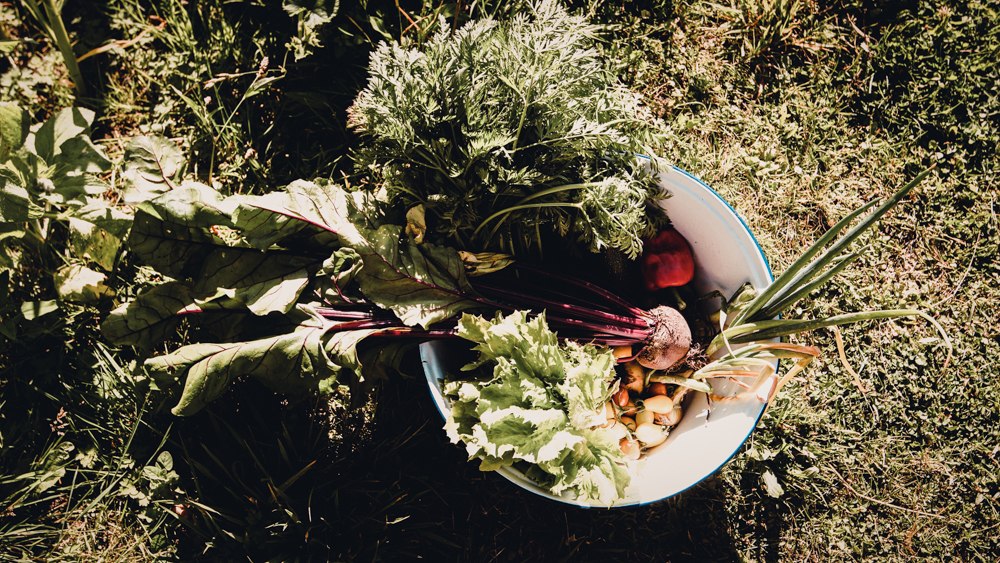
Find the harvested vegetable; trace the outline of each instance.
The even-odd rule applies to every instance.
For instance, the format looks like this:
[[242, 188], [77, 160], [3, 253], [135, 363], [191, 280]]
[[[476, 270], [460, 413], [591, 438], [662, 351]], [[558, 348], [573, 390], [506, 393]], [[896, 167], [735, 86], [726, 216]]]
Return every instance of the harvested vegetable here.
[[663, 216], [649, 202], [661, 196], [652, 171], [634, 155], [653, 154], [656, 134], [650, 113], [641, 105], [639, 96], [625, 88], [593, 45], [598, 28], [551, 0], [537, 3], [531, 14], [500, 22], [485, 20], [469, 24], [456, 31], [444, 30], [418, 48], [384, 42], [371, 56], [369, 82], [349, 110], [350, 125], [362, 135], [363, 146], [356, 153], [356, 168], [373, 176], [373, 188], [383, 189], [398, 212], [423, 204], [432, 241], [459, 247], [521, 254], [526, 250], [538, 250], [546, 233], [579, 239], [593, 250], [615, 249], [634, 259], [640, 254], [643, 238], [652, 235]]
[[[819, 353], [819, 349], [770, 341], [780, 336], [867, 319], [924, 315], [911, 309], [853, 313], [818, 320], [774, 319], [851, 263], [844, 250], [911, 189], [923, 174], [836, 241], [838, 234], [871, 206], [865, 206], [836, 225], [769, 287], [757, 294], [749, 285], [722, 305], [717, 326], [695, 332], [688, 323], [697, 313], [644, 299], [642, 308], [589, 279], [533, 265], [545, 241], [569, 238], [590, 250], [638, 260], [645, 288], [657, 297], [694, 279], [692, 247], [651, 202], [662, 197], [652, 167], [635, 159], [637, 153], [651, 154], [656, 134], [636, 95], [623, 88], [593, 46], [594, 27], [552, 2], [542, 1], [528, 17], [473, 23], [454, 32], [444, 30], [419, 48], [384, 43], [372, 56], [369, 82], [350, 110], [350, 122], [365, 141], [356, 154], [358, 189], [302, 180], [264, 196], [223, 196], [208, 186], [173, 179], [177, 166], [138, 166], [127, 201], [138, 204], [128, 243], [129, 254], [171, 281], [149, 289], [112, 313], [102, 326], [112, 340], [151, 351], [173, 336], [182, 322], [193, 343], [145, 360], [144, 369], [163, 388], [177, 393], [176, 415], [189, 416], [223, 394], [232, 382], [249, 376], [292, 396], [349, 385], [362, 393], [388, 371], [382, 361], [399, 357], [389, 340], [465, 339], [474, 343], [480, 358], [468, 366], [470, 377], [448, 382], [444, 388], [453, 405], [447, 432], [488, 470], [515, 466], [551, 492], [609, 504], [622, 496], [629, 481], [628, 463], [664, 442], [683, 417], [688, 393], [707, 393], [714, 401], [769, 398]], [[171, 156], [169, 143], [146, 143], [130, 148], [132, 160], [149, 161], [143, 154]], [[718, 380], [733, 381], [746, 391], [728, 397], [716, 392]], [[794, 359], [793, 368], [778, 379], [776, 359]]]
[[671, 287], [679, 287], [688, 284], [694, 278], [695, 270], [693, 253], [689, 243], [674, 227], [666, 227], [656, 234], [644, 247], [641, 264], [645, 283], [649, 291]]
[[543, 314], [530, 319], [525, 312], [516, 312], [506, 316], [498, 315], [489, 321], [477, 316], [463, 315], [458, 324], [458, 335], [474, 343], [480, 358], [463, 369], [488, 368], [470, 379], [446, 383], [445, 392], [453, 402], [445, 428], [453, 442], [463, 442], [471, 458], [479, 459], [481, 470], [491, 470], [520, 464], [527, 475], [555, 494], [564, 493], [609, 504], [622, 496], [629, 481], [626, 456], [636, 457], [634, 449], [624, 454], [613, 428], [601, 428], [606, 420], [602, 411], [614, 373], [615, 358], [607, 349], [558, 340], [555, 333], [549, 330]]
[[[231, 334], [225, 343], [214, 339], [210, 346], [196, 342], [171, 353], [168, 370], [157, 367], [165, 360], [153, 357], [145, 364], [165, 387], [182, 387], [175, 414], [191, 415], [224, 392], [236, 377], [254, 377], [278, 391], [297, 394], [341, 383], [360, 385], [365, 379], [356, 347], [371, 338], [454, 338], [456, 314], [469, 310], [543, 313], [565, 336], [590, 343], [618, 345], [655, 344], [657, 309], [647, 313], [605, 290], [585, 281], [548, 273], [523, 264], [499, 260], [496, 264], [532, 274], [541, 286], [527, 293], [490, 284], [495, 273], [469, 278], [461, 255], [453, 249], [415, 240], [416, 235], [400, 225], [373, 225], [364, 212], [368, 201], [363, 193], [350, 193], [339, 186], [297, 182], [280, 191], [261, 196], [232, 196], [225, 198], [208, 186], [188, 183], [140, 205], [128, 243], [134, 255], [175, 281], [151, 289], [114, 311], [103, 323], [104, 332], [113, 342], [151, 349], [185, 319], [196, 327], [225, 321]], [[261, 336], [259, 317], [284, 315], [284, 333]], [[554, 278], [577, 290], [574, 296], [551, 294]], [[267, 364], [268, 370], [234, 368]]]

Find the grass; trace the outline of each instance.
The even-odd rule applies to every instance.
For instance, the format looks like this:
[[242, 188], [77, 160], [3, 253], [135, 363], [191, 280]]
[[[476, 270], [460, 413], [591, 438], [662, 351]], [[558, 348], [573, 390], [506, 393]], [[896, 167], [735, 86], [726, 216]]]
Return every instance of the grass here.
[[[803, 317], [901, 305], [928, 310], [947, 328], [956, 351], [949, 366], [933, 328], [918, 320], [871, 323], [842, 330], [850, 369], [838, 360], [832, 332], [809, 337], [826, 356], [785, 388], [741, 453], [717, 475], [680, 496], [650, 506], [606, 511], [570, 509], [532, 496], [494, 475], [481, 475], [447, 439], [419, 376], [391, 380], [367, 408], [288, 403], [249, 385], [193, 419], [173, 420], [130, 372], [127, 353], [96, 353], [93, 326], [100, 311], [80, 310], [5, 346], [0, 365], [0, 514], [0, 552], [7, 558], [147, 560], [154, 558], [276, 559], [593, 560], [613, 558], [640, 561], [997, 560], [999, 396], [989, 365], [1000, 353], [996, 281], [1000, 224], [996, 216], [1000, 97], [995, 86], [998, 5], [986, 2], [905, 5], [847, 0], [832, 3], [727, 1], [717, 3], [653, 2], [647, 10], [597, 2], [579, 6], [616, 27], [605, 46], [626, 80], [644, 96], [668, 130], [663, 155], [708, 182], [738, 208], [779, 272], [831, 224], [861, 203], [887, 194], [929, 164], [936, 172], [862, 241], [864, 254], [837, 282], [798, 311]], [[232, 191], [256, 191], [299, 177], [349, 174], [342, 112], [361, 83], [369, 38], [426, 35], [435, 13], [452, 18], [455, 4], [346, 1], [324, 32], [324, 46], [300, 61], [286, 54], [296, 23], [279, 11], [248, 2], [148, 3], [114, 0], [99, 19], [89, 15], [87, 2], [66, 4], [65, 20], [79, 55], [114, 39], [116, 47], [80, 62], [91, 97], [79, 101], [98, 109], [105, 144], [144, 132], [173, 137], [191, 157], [188, 173]], [[25, 39], [0, 67], [0, 89], [41, 116], [67, 103], [73, 92], [57, 49], [5, 6], [0, 21], [4, 35]], [[40, 299], [52, 290], [24, 280], [17, 299]], [[763, 475], [774, 475], [784, 493], [771, 497]]]

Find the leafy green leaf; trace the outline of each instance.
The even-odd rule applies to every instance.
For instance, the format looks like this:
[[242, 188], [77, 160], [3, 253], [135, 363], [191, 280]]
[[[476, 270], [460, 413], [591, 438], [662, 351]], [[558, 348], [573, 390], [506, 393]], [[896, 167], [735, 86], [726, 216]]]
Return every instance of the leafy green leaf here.
[[55, 272], [54, 279], [57, 293], [61, 300], [82, 303], [93, 303], [103, 297], [113, 295], [113, 291], [106, 285], [107, 275], [78, 264], [71, 264], [61, 268]]
[[234, 224], [248, 243], [258, 248], [266, 248], [307, 231], [318, 231], [324, 235], [320, 240], [331, 246], [353, 246], [353, 242], [365, 243], [356, 223], [363, 224], [364, 220], [358, 211], [361, 204], [358, 200], [358, 194], [350, 194], [337, 185], [323, 185], [308, 181], [298, 180], [288, 185], [281, 191], [272, 192], [262, 196], [248, 197], [240, 201], [234, 214]]
[[419, 358], [415, 357], [419, 342], [403, 340], [389, 341], [382, 339], [374, 343], [358, 346], [358, 353], [359, 361], [364, 367], [365, 380], [369, 382], [387, 379], [394, 375], [401, 374], [408, 377], [412, 372], [408, 369], [419, 370], [420, 365]]
[[454, 249], [425, 243], [419, 245], [403, 237], [402, 227], [385, 225], [370, 233], [370, 239], [354, 247], [362, 257], [363, 266], [357, 275], [357, 281], [366, 297], [379, 306], [392, 311], [407, 325], [428, 327], [433, 324], [453, 317], [459, 312], [478, 306], [469, 296], [476, 295], [465, 275], [463, 263]]
[[0, 161], [5, 160], [9, 154], [23, 145], [27, 136], [30, 122], [27, 112], [14, 102], [0, 102]]
[[113, 310], [101, 324], [102, 332], [109, 341], [121, 345], [134, 345], [145, 351], [151, 350], [155, 345], [168, 339], [175, 329], [180, 319], [180, 314], [190, 308], [194, 300], [189, 287], [184, 283], [172, 281], [151, 288], [139, 295], [136, 299]]
[[49, 162], [56, 166], [55, 178], [68, 178], [90, 174], [98, 174], [110, 170], [111, 162], [102, 149], [95, 145], [89, 137], [83, 135], [67, 139], [61, 144], [59, 155]]
[[124, 239], [133, 223], [133, 215], [113, 206], [103, 199], [97, 198], [85, 198], [83, 206], [72, 210], [72, 216], [78, 219], [89, 222], [120, 239]]
[[231, 299], [258, 315], [289, 311], [309, 282], [309, 275], [321, 263], [322, 257], [300, 255], [279, 250], [265, 251], [243, 245], [237, 234], [225, 239], [212, 230], [221, 227], [231, 228], [231, 216], [240, 200], [239, 196], [224, 199], [216, 190], [197, 184], [188, 184], [140, 205], [129, 239], [130, 248], [138, 257], [164, 274], [174, 278], [195, 280], [193, 296], [201, 302]]
[[[363, 266], [355, 277], [364, 295], [373, 303], [394, 313], [407, 325], [427, 327], [478, 305], [471, 297], [476, 295], [465, 275], [463, 262], [455, 250], [426, 243], [416, 244], [404, 235], [402, 226], [384, 225], [372, 230], [357, 209], [357, 195], [348, 193], [338, 186], [322, 186], [306, 183], [288, 185], [285, 191], [245, 200], [243, 205], [271, 212], [276, 229], [286, 233], [291, 230], [285, 218], [290, 218], [335, 235], [341, 245], [352, 248], [361, 256]], [[259, 214], [254, 216], [254, 232], [243, 236], [257, 236], [268, 222]], [[266, 235], [263, 240], [274, 240]]]
[[96, 175], [110, 169], [111, 163], [100, 147], [95, 146], [87, 136], [69, 138], [61, 145], [60, 152], [49, 163], [53, 167], [40, 171], [39, 178], [47, 178], [52, 184], [52, 193], [60, 195], [63, 202], [88, 196], [97, 196], [107, 191], [108, 185]]
[[212, 232], [211, 227], [219, 225], [230, 226], [230, 213], [226, 211], [224, 199], [216, 190], [200, 184], [190, 183], [170, 191], [155, 199], [139, 205], [128, 241], [129, 247], [140, 259], [163, 274], [175, 278], [188, 278], [197, 274], [206, 256], [227, 244]]
[[326, 304], [341, 304], [350, 302], [349, 298], [345, 295], [346, 289], [356, 276], [362, 266], [361, 256], [353, 248], [345, 247], [337, 250], [325, 261], [315, 275], [316, 281], [316, 287]]
[[85, 108], [74, 107], [62, 109], [39, 126], [28, 138], [27, 143], [31, 151], [47, 162], [52, 162], [55, 156], [59, 154], [64, 143], [73, 138], [87, 135], [95, 115], [93, 111]]
[[205, 257], [203, 268], [197, 276], [194, 291], [201, 301], [212, 301], [218, 298], [232, 299], [245, 306], [254, 314], [263, 316], [273, 312], [286, 313], [292, 309], [299, 296], [309, 283], [309, 269], [319, 261], [312, 258], [265, 252], [254, 249], [237, 248], [217, 249]]
[[121, 244], [121, 240], [106, 230], [99, 227], [88, 221], [70, 217], [68, 223], [70, 233], [69, 244], [74, 256], [90, 260], [97, 263], [103, 269], [109, 271], [113, 269], [118, 250]]
[[19, 185], [9, 178], [0, 175], [0, 223], [21, 223], [40, 216], [42, 212], [41, 208], [33, 204], [29, 193], [24, 187]]
[[[256, 198], [251, 198], [237, 207], [233, 215], [233, 223], [248, 244], [257, 248], [265, 249], [310, 228], [308, 224], [281, 213], [292, 201], [284, 192], [277, 192]], [[297, 180], [285, 188], [286, 192], [296, 192], [301, 189], [314, 190], [314, 183]], [[333, 240], [327, 236], [327, 241]]]
[[213, 344], [203, 343], [187, 345], [171, 353], [146, 360], [145, 367], [154, 379], [163, 383], [185, 379], [179, 402], [172, 410], [175, 415], [184, 416], [194, 414], [225, 391], [232, 380], [238, 377], [252, 377], [277, 391], [293, 395], [317, 388], [322, 381], [334, 376], [342, 369], [354, 370], [359, 367], [355, 350], [357, 343], [375, 330], [330, 332], [336, 324], [309, 321], [291, 333], [247, 342]]
[[603, 409], [614, 374], [614, 358], [609, 351], [568, 342], [562, 345], [548, 328], [543, 315], [529, 319], [524, 311], [505, 316], [499, 314], [491, 321], [467, 314], [459, 320], [458, 334], [474, 343], [481, 357], [468, 368], [488, 364], [493, 366], [491, 375], [469, 380], [456, 379], [446, 382], [444, 390], [453, 403], [445, 428], [453, 442], [463, 441], [471, 458], [480, 458], [482, 470], [493, 470], [520, 462], [533, 464], [527, 474], [556, 494], [567, 493], [609, 504], [623, 495], [629, 480], [625, 459], [614, 437], [596, 427], [605, 423]]
[[140, 136], [132, 139], [126, 146], [122, 176], [127, 185], [124, 194], [124, 199], [127, 203], [134, 204], [151, 199], [173, 188], [178, 179], [179, 174], [185, 162], [184, 156], [176, 145], [168, 139], [156, 136], [152, 137]]
[[46, 301], [25, 302], [21, 304], [21, 312], [24, 319], [30, 321], [59, 310], [60, 306], [57, 300], [44, 300]]

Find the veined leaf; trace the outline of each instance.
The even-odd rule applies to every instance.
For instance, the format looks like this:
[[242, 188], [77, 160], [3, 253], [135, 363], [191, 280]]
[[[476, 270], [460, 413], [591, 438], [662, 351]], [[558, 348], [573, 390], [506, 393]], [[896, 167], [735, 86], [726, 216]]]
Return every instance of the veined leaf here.
[[59, 154], [47, 162], [55, 166], [54, 181], [60, 178], [72, 178], [89, 174], [98, 174], [110, 170], [111, 164], [110, 160], [101, 148], [94, 144], [90, 138], [84, 135], [68, 138], [61, 144]]
[[71, 210], [72, 217], [89, 222], [120, 239], [124, 239], [132, 225], [133, 221], [132, 215], [108, 204], [105, 200], [98, 198], [85, 198], [85, 203], [82, 207]]
[[124, 170], [121, 177], [128, 183], [123, 197], [127, 203], [134, 204], [151, 199], [175, 187], [179, 173], [185, 162], [184, 156], [176, 145], [168, 139], [156, 136], [152, 137], [141, 136], [132, 139], [126, 147]]
[[433, 324], [450, 318], [463, 311], [478, 306], [469, 296], [476, 295], [465, 275], [464, 264], [454, 249], [425, 243], [419, 245], [404, 237], [401, 227], [386, 225], [370, 233], [370, 239], [354, 247], [362, 257], [363, 266], [357, 275], [357, 281], [366, 297], [381, 307], [391, 310], [408, 326], [420, 325], [426, 328]]
[[352, 248], [345, 247], [335, 251], [322, 265], [316, 274], [316, 288], [320, 293], [326, 303], [333, 304], [347, 303], [351, 300], [345, 295], [346, 288], [354, 279], [362, 266], [361, 256]]
[[228, 247], [226, 243], [212, 232], [212, 226], [230, 226], [230, 213], [226, 211], [226, 204], [220, 193], [204, 185], [191, 183], [169, 192], [155, 199], [139, 205], [128, 241], [129, 247], [139, 258], [165, 275], [175, 278], [191, 277], [197, 274], [205, 257], [221, 247]]
[[190, 288], [184, 283], [173, 281], [153, 287], [139, 295], [136, 299], [115, 309], [101, 324], [102, 332], [108, 340], [120, 345], [133, 345], [147, 351], [166, 339], [173, 333], [180, 319], [180, 314], [191, 306], [193, 299]]
[[10, 153], [23, 145], [27, 136], [30, 122], [27, 112], [14, 102], [0, 102], [0, 160], [5, 160]]
[[[310, 224], [290, 215], [292, 212], [325, 225], [328, 219], [337, 222], [337, 216], [325, 217], [321, 211], [308, 203], [312, 200], [324, 201], [323, 205], [334, 208], [346, 209], [347, 202], [343, 191], [337, 188], [331, 193], [315, 183], [302, 180], [297, 180], [286, 186], [283, 191], [273, 192], [262, 196], [250, 197], [238, 205], [233, 215], [233, 223], [248, 244], [257, 248], [266, 249], [306, 230], [310, 230]], [[330, 244], [338, 244], [336, 238], [326, 229], [320, 228], [321, 243]]]
[[113, 269], [116, 256], [121, 243], [120, 239], [106, 230], [84, 220], [71, 217], [68, 220], [70, 235], [69, 243], [74, 255], [79, 258], [85, 258], [97, 263], [103, 269], [109, 271]]
[[42, 215], [42, 209], [32, 203], [29, 193], [24, 187], [19, 185], [10, 178], [0, 175], [0, 223], [21, 223]]
[[[357, 210], [355, 196], [336, 186], [321, 186], [303, 182], [289, 185], [286, 192], [277, 192], [248, 201], [244, 204], [304, 223], [335, 235], [341, 245], [352, 248], [361, 256], [363, 265], [356, 278], [362, 291], [370, 301], [395, 313], [406, 325], [427, 327], [478, 305], [471, 296], [476, 295], [465, 275], [463, 262], [455, 250], [426, 243], [414, 244], [403, 232], [403, 227], [386, 225], [371, 230]], [[267, 223], [258, 214], [255, 218], [255, 232], [243, 236], [257, 235]], [[279, 216], [271, 220], [285, 233], [293, 229]]]
[[232, 380], [238, 377], [254, 377], [269, 387], [282, 393], [295, 394], [317, 388], [322, 381], [334, 376], [342, 369], [356, 370], [358, 366], [355, 348], [360, 340], [371, 334], [375, 330], [330, 332], [336, 325], [310, 322], [291, 333], [247, 342], [211, 344], [202, 343], [185, 346], [171, 353], [146, 360], [145, 366], [152, 377], [161, 383], [185, 379], [179, 402], [172, 410], [175, 415], [184, 416], [194, 414], [225, 391]]
[[247, 342], [210, 344], [202, 343], [187, 345], [171, 353], [146, 360], [145, 367], [154, 379], [161, 382], [183, 379], [185, 383], [178, 404], [172, 409], [173, 415], [184, 416], [194, 414], [223, 393], [236, 376], [260, 377], [271, 384], [280, 379], [283, 383], [283, 391], [309, 388], [308, 379], [324, 379], [335, 372], [322, 351], [322, 337], [328, 327], [307, 327], [289, 334]]
[[203, 268], [196, 278], [193, 291], [200, 301], [212, 301], [220, 297], [232, 299], [245, 306], [256, 315], [264, 315], [274, 312], [287, 313], [294, 305], [309, 282], [309, 270], [318, 264], [318, 260], [287, 254], [235, 247], [214, 250], [206, 256]]
[[27, 143], [30, 150], [47, 162], [53, 162], [55, 156], [59, 154], [64, 143], [73, 138], [86, 135], [89, 131], [95, 115], [93, 111], [85, 108], [74, 107], [62, 109], [36, 128], [33, 133], [28, 136]]
[[309, 281], [307, 266], [316, 262], [293, 256], [275, 258], [255, 249], [224, 249], [211, 253], [205, 263], [205, 268], [197, 277], [192, 287], [187, 283], [174, 281], [156, 286], [144, 292], [131, 302], [121, 306], [111, 313], [102, 325], [105, 336], [115, 343], [134, 345], [146, 350], [167, 337], [176, 327], [181, 315], [206, 311], [233, 310], [249, 311], [257, 315], [265, 315], [274, 312], [288, 313]]

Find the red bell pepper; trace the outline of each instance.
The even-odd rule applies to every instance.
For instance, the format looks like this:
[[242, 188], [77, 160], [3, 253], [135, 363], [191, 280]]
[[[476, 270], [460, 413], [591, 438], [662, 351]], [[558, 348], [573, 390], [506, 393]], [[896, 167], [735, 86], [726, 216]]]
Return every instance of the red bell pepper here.
[[653, 291], [664, 288], [682, 286], [690, 282], [694, 275], [694, 261], [692, 249], [687, 240], [673, 227], [667, 227], [658, 233], [644, 245], [644, 249], [641, 266], [647, 290]]

